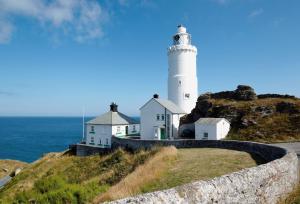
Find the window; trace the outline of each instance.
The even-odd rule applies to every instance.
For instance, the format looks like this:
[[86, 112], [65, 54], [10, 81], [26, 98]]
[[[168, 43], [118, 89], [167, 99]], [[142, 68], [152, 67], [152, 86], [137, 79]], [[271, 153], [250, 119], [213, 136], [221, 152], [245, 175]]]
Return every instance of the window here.
[[156, 117], [157, 119], [158, 122], [160, 119], [160, 115], [158, 113]]
[[133, 125], [132, 130], [132, 132], [136, 132], [136, 127], [137, 126]]
[[94, 144], [94, 137], [91, 137], [91, 144]]
[[120, 131], [120, 126], [117, 126], [117, 133], [121, 132]]
[[179, 86], [181, 86], [182, 82], [180, 80], [179, 82]]
[[201, 139], [206, 140], [208, 139], [208, 133], [206, 132], [203, 133], [203, 138]]
[[190, 98], [190, 94], [189, 93], [185, 93], [184, 96], [185, 99], [189, 99]]
[[108, 145], [108, 139], [106, 137], [106, 145]]
[[94, 126], [90, 126], [90, 130], [91, 128], [90, 132], [93, 133], [94, 133]]
[[161, 116], [161, 120], [164, 121], [165, 119], [165, 117], [163, 113]]
[[101, 139], [100, 137], [99, 144], [100, 146], [102, 143]]

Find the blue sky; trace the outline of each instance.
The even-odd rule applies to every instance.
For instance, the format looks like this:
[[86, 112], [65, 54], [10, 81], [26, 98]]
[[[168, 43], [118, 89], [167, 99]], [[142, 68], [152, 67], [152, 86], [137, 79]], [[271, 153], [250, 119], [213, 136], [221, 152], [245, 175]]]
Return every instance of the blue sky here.
[[84, 106], [87, 115], [98, 115], [108, 110], [108, 105], [113, 101], [119, 104], [119, 111], [135, 116], [139, 114], [139, 108], [155, 93], [159, 93], [161, 97], [167, 97], [167, 47], [171, 45], [171, 36], [175, 33], [177, 24], [184, 24], [192, 36], [192, 43], [198, 48], [197, 67], [200, 93], [233, 90], [239, 83], [253, 86], [257, 93], [276, 93], [300, 96], [300, 0], [187, 0], [183, 1], [167, 0], [163, 1], [141, 0], [110, 0], [104, 1], [82, 0], [0, 0], [0, 116], [80, 116]]

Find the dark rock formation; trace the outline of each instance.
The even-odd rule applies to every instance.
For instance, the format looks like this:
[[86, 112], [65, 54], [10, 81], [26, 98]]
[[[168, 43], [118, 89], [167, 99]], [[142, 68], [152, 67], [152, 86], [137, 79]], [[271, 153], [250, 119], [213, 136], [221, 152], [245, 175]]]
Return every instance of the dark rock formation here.
[[[288, 138], [300, 139], [300, 100], [296, 98], [291, 99], [289, 95], [267, 94], [260, 98], [264, 98], [271, 97], [267, 100], [257, 100], [257, 97], [253, 89], [249, 86], [239, 85], [235, 91], [227, 91], [215, 93], [207, 93], [199, 96], [195, 107], [190, 114], [188, 114], [180, 119], [180, 125], [181, 129], [180, 136], [184, 138], [192, 138], [194, 135], [194, 129], [190, 128], [186, 128], [186, 132], [184, 127], [191, 127], [187, 124], [192, 124], [200, 118], [203, 117], [222, 117], [227, 119], [231, 124], [231, 128], [230, 135], [231, 139], [238, 139], [258, 141], [271, 141], [284, 140]], [[276, 96], [283, 97], [279, 100]]]
[[280, 113], [285, 113], [294, 114], [299, 113], [299, 109], [296, 105], [296, 104], [288, 102], [285, 102], [283, 101], [276, 104], [276, 111]]
[[277, 98], [292, 99], [297, 99], [296, 97], [292, 95], [289, 95], [285, 94], [287, 95], [275, 94], [261, 94], [256, 96], [260, 99], [271, 98]]
[[253, 88], [249, 86], [243, 85], [239, 85], [235, 91], [234, 95], [234, 99], [239, 100], [253, 100], [257, 99], [256, 93], [255, 93]]
[[272, 106], [257, 106], [259, 107], [255, 107], [254, 111], [259, 114], [263, 117], [265, 117], [274, 113], [274, 110]]
[[203, 95], [200, 96], [202, 100], [203, 96], [204, 97], [215, 99], [224, 99], [239, 100], [243, 100], [247, 101], [249, 100], [253, 100], [257, 99], [256, 93], [255, 93], [253, 88], [249, 86], [245, 85], [238, 85], [237, 89], [234, 91], [225, 91], [214, 93], [206, 93], [205, 96]]

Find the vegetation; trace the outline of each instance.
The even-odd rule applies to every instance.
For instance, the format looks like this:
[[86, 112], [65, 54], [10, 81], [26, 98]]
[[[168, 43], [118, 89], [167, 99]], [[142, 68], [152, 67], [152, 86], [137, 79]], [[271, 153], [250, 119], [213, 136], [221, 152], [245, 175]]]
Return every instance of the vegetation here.
[[255, 161], [248, 153], [230, 150], [205, 148], [185, 149], [180, 149], [176, 150], [174, 147], [163, 148], [161, 152], [153, 157], [144, 164], [139, 167], [133, 172], [127, 176], [120, 182], [111, 188], [105, 193], [96, 198], [94, 203], [98, 203], [101, 201], [113, 200], [138, 194], [158, 190], [170, 188], [197, 180], [204, 180], [219, 176], [246, 168], [255, 166], [263, 161], [261, 159], [257, 160], [258, 157], [254, 157]]
[[[181, 118], [181, 124], [188, 123], [192, 123], [203, 117], [223, 117], [227, 119], [231, 122], [231, 129], [228, 135], [227, 139], [253, 141], [270, 143], [288, 141], [300, 141], [300, 99], [296, 98], [254, 98], [247, 100], [237, 100], [234, 98], [229, 98], [222, 92], [219, 93], [211, 94], [206, 94], [199, 96], [197, 104], [194, 110], [189, 114]], [[190, 138], [194, 138], [194, 133], [190, 131], [184, 134], [183, 137]]]
[[79, 157], [71, 156], [65, 153], [51, 153], [34, 163], [29, 165], [9, 183], [4, 188], [0, 190], [0, 203], [81, 203], [87, 203], [100, 193], [104, 192], [111, 186], [117, 183], [123, 178], [134, 170], [138, 166], [146, 161], [150, 157], [158, 151], [157, 148], [149, 151], [140, 151], [133, 154], [120, 149], [106, 156], [99, 156]]
[[285, 198], [280, 201], [279, 204], [300, 204], [300, 182], [298, 185], [293, 192], [292, 192]]
[[[237, 111], [243, 114], [239, 121], [235, 121], [233, 127], [228, 136], [228, 139], [244, 140], [271, 143], [275, 142], [292, 141], [300, 141], [300, 115], [297, 113], [292, 113], [292, 111], [287, 111], [279, 112], [276, 107], [278, 103], [294, 104], [296, 111], [300, 111], [300, 99], [282, 99], [270, 98], [268, 99], [258, 99], [253, 101], [243, 102], [239, 102], [232, 106], [239, 110]], [[223, 101], [223, 104], [228, 104], [232, 103], [232, 101]]]
[[0, 160], [0, 178], [2, 178], [4, 176], [8, 175], [14, 171], [18, 168], [24, 168], [27, 164], [27, 163], [19, 161], [13, 160]]
[[143, 150], [133, 153], [119, 149], [107, 155], [101, 156], [77, 157], [70, 155], [66, 152], [48, 154], [39, 160], [31, 164], [26, 165], [21, 173], [14, 177], [4, 188], [0, 190], [0, 203], [63, 203], [98, 203], [102, 201], [112, 200], [155, 190], [168, 188], [201, 179], [207, 179], [241, 169], [247, 167], [255, 166], [257, 162], [249, 154], [242, 152], [219, 149], [177, 149], [174, 147], [158, 147], [147, 151]]

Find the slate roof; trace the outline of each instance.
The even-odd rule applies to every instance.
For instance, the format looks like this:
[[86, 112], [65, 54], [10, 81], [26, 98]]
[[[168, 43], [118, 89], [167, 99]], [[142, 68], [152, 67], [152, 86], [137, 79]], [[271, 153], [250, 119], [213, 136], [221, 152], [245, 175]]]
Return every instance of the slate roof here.
[[195, 122], [195, 123], [200, 124], [212, 125], [216, 124], [222, 120], [223, 120], [223, 119], [229, 123], [230, 123], [227, 119], [223, 118], [200, 118], [200, 119]]
[[87, 122], [86, 123], [86, 124], [101, 125], [123, 125], [134, 124], [138, 124], [140, 123], [136, 120], [119, 112], [110, 111], [93, 119]]
[[169, 100], [157, 98], [154, 98], [154, 100], [155, 100], [160, 104], [171, 112], [174, 113], [186, 113], [186, 112], [176, 105], [176, 104]]

